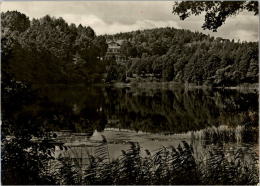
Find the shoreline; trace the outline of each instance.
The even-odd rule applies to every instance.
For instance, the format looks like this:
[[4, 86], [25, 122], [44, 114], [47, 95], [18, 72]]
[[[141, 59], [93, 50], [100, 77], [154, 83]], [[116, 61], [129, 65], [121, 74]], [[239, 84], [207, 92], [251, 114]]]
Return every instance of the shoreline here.
[[258, 83], [252, 84], [243, 84], [236, 86], [215, 86], [199, 85], [195, 85], [191, 83], [187, 83], [169, 82], [132, 82], [128, 83], [122, 82], [112, 82], [110, 83], [103, 83], [83, 84], [43, 84], [45, 85], [33, 84], [32, 87], [35, 88], [39, 88], [55, 86], [56, 87], [91, 87], [89, 86], [98, 87], [109, 87], [111, 86], [117, 88], [132, 88], [153, 89], [172, 89], [181, 88], [186, 90], [193, 89], [211, 90], [215, 89], [220, 90], [228, 90], [249, 91], [259, 91], [259, 85]]
[[157, 88], [164, 88], [169, 89], [174, 88], [178, 88], [180, 87], [186, 89], [211, 89], [209, 90], [215, 89], [222, 90], [220, 89], [233, 90], [254, 90], [258, 91], [259, 89], [259, 85], [258, 83], [252, 84], [243, 84], [236, 86], [217, 86], [197, 85], [186, 83], [168, 82], [134, 82], [130, 83], [118, 82], [114, 82], [116, 83], [112, 83], [108, 84], [114, 86], [112, 87], [121, 88], [129, 87], [144, 88], [152, 88], [150, 89]]

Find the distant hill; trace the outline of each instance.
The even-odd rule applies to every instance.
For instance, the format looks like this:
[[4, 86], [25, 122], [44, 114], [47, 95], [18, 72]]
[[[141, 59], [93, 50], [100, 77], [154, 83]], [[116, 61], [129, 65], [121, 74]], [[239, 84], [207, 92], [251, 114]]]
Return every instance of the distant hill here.
[[[159, 81], [171, 81], [191, 83], [199, 85], [203, 84], [217, 86], [234, 86], [245, 83], [258, 83], [258, 42], [237, 42], [226, 39], [216, 38], [197, 32], [192, 32], [188, 30], [168, 28], [160, 28], [122, 33], [111, 35], [104, 35], [105, 39], [126, 40], [121, 46], [121, 52], [130, 59], [127, 65], [127, 75], [135, 74], [139, 75], [154, 74]], [[118, 73], [124, 73], [121, 68], [116, 68], [122, 70]], [[127, 78], [120, 77], [124, 80]]]
[[[106, 82], [117, 81], [171, 81], [185, 83], [193, 83], [199, 86], [203, 84], [217, 86], [234, 86], [246, 83], [249, 84], [258, 83], [258, 42], [236, 42], [224, 39], [212, 37], [198, 32], [194, 32], [172, 28], [160, 28], [101, 36], [97, 36], [92, 28], [73, 24], [68, 24], [64, 19], [52, 17], [47, 15], [42, 18], [30, 20], [26, 15], [16, 11], [1, 12], [1, 15], [2, 83], [13, 80], [35, 84], [48, 84], [57, 83], [61, 84], [80, 83], [92, 83], [101, 82], [106, 75]], [[108, 46], [106, 41], [113, 40], [121, 41], [119, 52], [123, 57], [129, 59], [121, 63], [117, 63], [116, 58], [106, 59]]]

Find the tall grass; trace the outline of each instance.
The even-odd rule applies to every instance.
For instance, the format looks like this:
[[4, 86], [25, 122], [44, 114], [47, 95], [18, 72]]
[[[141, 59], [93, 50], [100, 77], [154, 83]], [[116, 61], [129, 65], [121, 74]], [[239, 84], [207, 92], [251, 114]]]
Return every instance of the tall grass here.
[[242, 157], [245, 156], [240, 149], [235, 152], [234, 156], [227, 156], [224, 152], [220, 147], [215, 147], [208, 151], [207, 156], [204, 160], [199, 162], [200, 164], [201, 179], [203, 184], [218, 185], [226, 185], [224, 184], [233, 185], [253, 185], [258, 183], [259, 177], [258, 160], [249, 161]]
[[219, 143], [234, 142], [257, 142], [258, 138], [258, 129], [255, 129], [251, 127], [243, 126], [238, 126], [234, 128], [232, 127], [225, 126], [221, 126], [217, 128], [215, 127], [208, 129], [204, 130], [204, 138], [206, 142], [215, 144]]
[[180, 138], [187, 138], [193, 140], [199, 140], [205, 143], [206, 144], [219, 144], [231, 142], [244, 143], [257, 143], [258, 141], [258, 135], [259, 133], [258, 128], [250, 126], [240, 125], [236, 127], [232, 127], [225, 125], [220, 125], [222, 126], [214, 127], [216, 126], [206, 128], [198, 131], [189, 131], [188, 133], [174, 134]]
[[109, 184], [107, 185], [116, 184], [122, 185], [129, 184], [143, 185], [164, 184], [166, 185], [171, 184], [241, 184], [254, 184], [258, 183], [258, 167], [257, 169], [258, 160], [251, 161], [247, 161], [242, 158], [243, 152], [239, 150], [231, 157], [227, 157], [224, 153], [221, 147], [215, 147], [209, 150], [202, 159], [194, 159], [193, 147], [184, 141], [176, 148], [172, 147], [168, 148], [163, 147], [154, 153], [152, 153], [146, 149], [146, 156], [141, 156], [139, 143], [131, 143], [130, 148], [126, 151], [122, 151], [122, 155], [117, 159], [112, 161], [108, 160], [109, 156], [105, 143], [99, 149], [99, 153], [103, 154], [103, 156], [97, 157], [93, 155], [89, 155], [89, 164], [85, 169], [83, 174], [78, 174], [75, 162], [71, 159], [61, 160], [63, 162], [60, 171], [63, 176], [63, 179], [59, 180], [58, 184], [87, 184], [94, 185]]

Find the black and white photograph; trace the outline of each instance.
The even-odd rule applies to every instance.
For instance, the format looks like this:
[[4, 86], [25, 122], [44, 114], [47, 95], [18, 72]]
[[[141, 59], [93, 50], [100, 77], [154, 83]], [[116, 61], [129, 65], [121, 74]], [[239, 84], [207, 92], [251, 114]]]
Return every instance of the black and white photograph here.
[[74, 0], [60, 1], [4, 0], [0, 2], [1, 16], [1, 185], [255, 185], [259, 184], [259, 2], [250, 0], [238, 1], [136, 1], [124, 0], [114, 1]]

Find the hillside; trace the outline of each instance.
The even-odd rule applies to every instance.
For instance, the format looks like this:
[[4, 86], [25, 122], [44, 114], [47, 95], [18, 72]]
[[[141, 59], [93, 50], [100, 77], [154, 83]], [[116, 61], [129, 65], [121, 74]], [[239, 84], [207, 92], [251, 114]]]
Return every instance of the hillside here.
[[[203, 84], [217, 86], [235, 86], [244, 83], [258, 83], [258, 43], [254, 42], [236, 42], [220, 38], [216, 38], [197, 32], [192, 32], [188, 30], [184, 30], [172, 28], [158, 28], [146, 30], [115, 34], [116, 35], [105, 35], [106, 39], [125, 40], [121, 47], [121, 52], [129, 58], [126, 68], [116, 68], [110, 67], [115, 74], [115, 69], [119, 69], [118, 74], [125, 74], [122, 69], [127, 69], [127, 76], [132, 76], [132, 74], [136, 74], [142, 77], [149, 76], [155, 76], [156, 81], [172, 81], [186, 83], [193, 83], [199, 85]], [[120, 80], [126, 80], [119, 75]]]
[[[149, 81], [191, 83], [198, 85], [229, 86], [258, 83], [258, 43], [254, 42], [236, 42], [224, 39], [211, 37], [198, 32], [194, 32], [172, 28], [161, 28], [123, 33], [112, 35], [97, 36], [92, 28], [80, 25], [68, 24], [63, 18], [55, 18], [47, 15], [42, 18], [30, 20], [26, 15], [16, 11], [1, 12], [1, 19], [2, 71], [2, 80], [6, 82], [11, 79], [18, 81], [27, 82], [33, 84], [59, 84], [92, 83], [101, 82], [105, 75], [107, 82], [118, 81], [126, 82], [133, 81]], [[117, 64], [113, 58], [109, 59], [106, 58], [107, 47], [107, 40], [124, 40], [120, 46], [120, 53], [128, 59], [127, 62]]]

